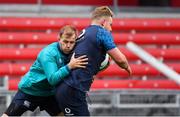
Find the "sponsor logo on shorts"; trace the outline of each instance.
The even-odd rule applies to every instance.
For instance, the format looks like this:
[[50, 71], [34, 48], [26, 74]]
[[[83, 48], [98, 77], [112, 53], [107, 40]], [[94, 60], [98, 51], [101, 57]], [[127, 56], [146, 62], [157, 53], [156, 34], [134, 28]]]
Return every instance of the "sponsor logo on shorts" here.
[[69, 108], [65, 108], [65, 115], [73, 115], [75, 114], [71, 113], [71, 109]]
[[29, 108], [31, 103], [29, 101], [25, 100], [23, 105]]

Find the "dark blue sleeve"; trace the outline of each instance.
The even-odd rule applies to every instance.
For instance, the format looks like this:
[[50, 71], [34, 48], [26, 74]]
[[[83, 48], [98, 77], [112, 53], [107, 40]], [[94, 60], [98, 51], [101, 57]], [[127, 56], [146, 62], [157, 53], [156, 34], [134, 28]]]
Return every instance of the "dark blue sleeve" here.
[[103, 46], [106, 51], [110, 50], [116, 47], [116, 46], [113, 40], [112, 34], [108, 31], [104, 29], [100, 28], [97, 33], [96, 39], [97, 37], [97, 44], [98, 42], [99, 46]]

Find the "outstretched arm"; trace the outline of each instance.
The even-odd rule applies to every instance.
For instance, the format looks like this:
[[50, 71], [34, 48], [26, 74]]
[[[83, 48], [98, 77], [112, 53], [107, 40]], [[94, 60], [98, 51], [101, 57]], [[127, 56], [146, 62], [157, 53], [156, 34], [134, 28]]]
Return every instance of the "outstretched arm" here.
[[116, 63], [117, 65], [121, 67], [121, 68], [126, 70], [130, 76], [132, 73], [132, 71], [124, 54], [116, 47], [112, 49], [107, 51], [107, 52], [112, 58]]

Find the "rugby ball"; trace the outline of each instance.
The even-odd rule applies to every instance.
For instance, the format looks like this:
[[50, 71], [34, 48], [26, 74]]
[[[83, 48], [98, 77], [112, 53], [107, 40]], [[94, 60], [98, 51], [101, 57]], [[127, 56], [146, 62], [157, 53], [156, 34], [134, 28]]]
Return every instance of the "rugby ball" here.
[[100, 71], [105, 70], [109, 65], [110, 61], [110, 57], [107, 53], [103, 62], [102, 62], [100, 67]]

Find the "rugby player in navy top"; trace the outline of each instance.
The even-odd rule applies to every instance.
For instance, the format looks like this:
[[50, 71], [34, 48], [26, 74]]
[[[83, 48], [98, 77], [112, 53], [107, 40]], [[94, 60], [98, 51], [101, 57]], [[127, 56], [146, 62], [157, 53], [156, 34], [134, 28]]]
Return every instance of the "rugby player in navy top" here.
[[104, 60], [106, 53], [108, 53], [116, 63], [119, 67], [125, 70], [131, 75], [132, 72], [130, 67], [125, 56], [124, 56], [116, 46], [113, 40], [112, 33], [111, 35], [112, 27], [111, 29], [112, 24], [112, 20], [113, 12], [106, 6], [101, 6], [103, 7], [98, 7], [93, 11], [92, 16], [92, 20], [91, 25], [84, 29], [80, 35], [78, 39], [74, 50], [75, 54], [75, 58], [85, 54], [88, 58], [88, 64], [85, 69], [78, 68], [71, 71], [70, 75], [65, 78], [64, 81], [57, 86], [56, 94], [56, 98], [58, 102], [60, 108], [66, 116], [89, 116], [90, 114], [88, 108], [88, 106], [86, 100], [86, 94], [89, 90], [91, 86], [93, 80], [93, 76], [96, 75], [99, 70], [100, 65], [103, 60]]
[[77, 35], [77, 31], [75, 27], [68, 25], [63, 27], [62, 27], [58, 36], [59, 38], [58, 42], [55, 42], [47, 46], [43, 49], [40, 52], [37, 57], [37, 58], [33, 64], [30, 69], [23, 77], [20, 82], [18, 86], [18, 91], [12, 101], [10, 105], [2, 116], [2, 117], [13, 116], [20, 116], [25, 112], [28, 110], [33, 111], [39, 106], [40, 110], [44, 110], [48, 112], [50, 116], [58, 116], [61, 111], [58, 106], [57, 102], [54, 96], [55, 92], [55, 85], [67, 76], [69, 75], [70, 71], [71, 70], [75, 68], [84, 68], [87, 63], [87, 59], [85, 55], [82, 56], [75, 59], [73, 55], [69, 63], [68, 58], [68, 54], [70, 54], [74, 47], [76, 41]]

